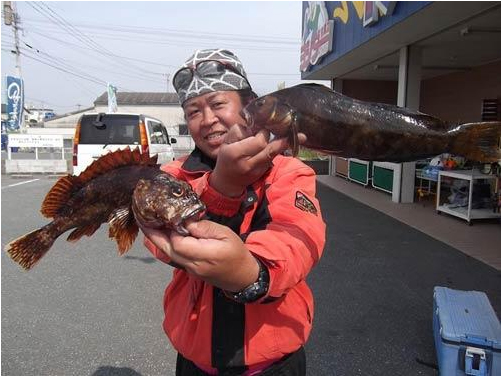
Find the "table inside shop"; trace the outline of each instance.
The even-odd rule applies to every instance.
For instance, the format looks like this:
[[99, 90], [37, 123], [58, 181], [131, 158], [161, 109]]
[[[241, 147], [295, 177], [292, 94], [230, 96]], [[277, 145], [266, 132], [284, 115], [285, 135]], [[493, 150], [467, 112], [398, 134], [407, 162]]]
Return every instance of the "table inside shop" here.
[[[419, 185], [417, 189], [418, 196], [418, 200], [420, 203], [421, 198], [427, 196], [432, 195], [436, 195], [437, 181], [438, 183], [438, 176], [424, 175], [423, 173], [423, 169], [416, 169], [416, 176], [419, 180]], [[427, 181], [426, 186], [424, 186], [424, 181]]]

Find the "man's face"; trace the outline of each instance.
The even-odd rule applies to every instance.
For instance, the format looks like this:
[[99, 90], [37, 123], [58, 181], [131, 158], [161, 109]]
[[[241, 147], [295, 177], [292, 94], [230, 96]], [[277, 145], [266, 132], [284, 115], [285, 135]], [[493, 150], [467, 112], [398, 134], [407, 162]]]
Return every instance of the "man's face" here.
[[245, 120], [241, 117], [240, 112], [243, 106], [238, 92], [234, 91], [218, 91], [204, 94], [187, 100], [183, 106], [186, 120], [190, 134], [198, 148], [209, 157], [216, 160], [220, 146], [222, 145], [224, 141], [229, 128], [236, 124], [246, 125]]

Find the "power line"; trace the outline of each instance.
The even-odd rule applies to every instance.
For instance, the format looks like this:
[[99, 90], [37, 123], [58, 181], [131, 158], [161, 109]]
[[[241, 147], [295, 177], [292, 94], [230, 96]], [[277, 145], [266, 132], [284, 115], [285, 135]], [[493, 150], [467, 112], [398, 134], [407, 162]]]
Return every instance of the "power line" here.
[[[38, 31], [32, 31], [32, 32], [45, 38], [58, 42], [62, 44], [71, 46], [76, 47], [82, 49], [88, 49], [70, 42], [66, 41], [41, 33]], [[265, 73], [253, 72], [249, 72], [250, 74], [268, 76], [295, 76], [299, 73]], [[149, 62], [148, 61], [138, 60], [145, 63], [161, 65], [161, 66], [175, 68], [179, 68], [179, 66], [172, 65], [168, 64], [161, 64]], [[135, 59], [117, 55], [117, 57], [120, 57], [124, 59]], [[201, 44], [196, 44], [199, 46]]]
[[[133, 65], [134, 64], [126, 64], [122, 61], [116, 59], [113, 53], [100, 45], [69, 23], [62, 17], [55, 12], [46, 4], [42, 2], [45, 9], [42, 6], [35, 2], [27, 2], [31, 7], [39, 13], [48, 18], [50, 22], [62, 29], [97, 53], [109, 56], [114, 60], [119, 63], [119, 65], [127, 69], [131, 70], [131, 66], [146, 74], [161, 75], [163, 73], [154, 72], [143, 69]], [[113, 63], [109, 61], [108, 63]]]
[[67, 73], [80, 78], [102, 85], [107, 85], [107, 83], [98, 78], [95, 78], [91, 76], [85, 77], [76, 73], [68, 71], [67, 69], [60, 67], [56, 66], [52, 64], [42, 60], [26, 54], [24, 54], [24, 56], [30, 59], [37, 61], [41, 63], [52, 67], [63, 72]]
[[[115, 54], [103, 46], [99, 44], [68, 22], [54, 11], [44, 2], [41, 3], [53, 14], [57, 17], [64, 23], [73, 29], [79, 34], [89, 41], [91, 44], [96, 46], [98, 50], [102, 51], [106, 55], [111, 56], [109, 57], [115, 58]], [[153, 75], [162, 75], [162, 73], [150, 71], [136, 66], [128, 63], [127, 68], [131, 66], [141, 71], [141, 72]], [[125, 65], [122, 61], [115, 59], [117, 61], [122, 65]]]
[[[48, 59], [53, 61], [64, 66], [69, 69], [80, 71], [80, 73], [87, 74], [74, 66], [69, 64], [68, 61], [62, 58], [53, 56], [38, 49], [28, 44], [22, 40], [22, 41], [26, 46], [47, 58]], [[116, 71], [112, 71], [108, 69], [94, 66], [94, 67], [87, 65], [88, 68], [94, 68], [120, 75], [126, 77], [133, 78], [153, 82], [159, 84], [161, 83], [161, 81], [138, 75], [134, 75], [123, 72], [118, 74]], [[24, 48], [23, 49], [24, 51], [28, 51]]]
[[[203, 46], [213, 47], [215, 43], [215, 40], [202, 41], [196, 38], [187, 41], [183, 40], [184, 41], [162, 38], [164, 39], [159, 39], [145, 38], [140, 36], [117, 34], [113, 34], [105, 33], [94, 30], [91, 35], [102, 39], [117, 40], [122, 41], [143, 43], [166, 46], [184, 47], [188, 46], [205, 47]], [[218, 44], [223, 48], [227, 48], [254, 51], [270, 51], [297, 52], [300, 48], [298, 43], [298, 48], [293, 48], [277, 46], [263, 47], [265, 46], [245, 46], [241, 43], [235, 42], [235, 44], [225, 42]], [[52, 31], [52, 30], [44, 27], [43, 31]], [[35, 30], [39, 30], [35, 26]]]
[[[85, 29], [118, 31], [126, 33], [160, 35], [166, 35], [181, 38], [208, 39], [213, 40], [218, 37], [221, 40], [228, 40], [242, 42], [253, 42], [277, 44], [281, 44], [298, 45], [300, 42], [300, 38], [282, 37], [274, 37], [259, 35], [231, 34], [232, 33], [217, 33], [205, 31], [200, 31], [188, 30], [147, 27], [139, 27], [119, 25], [101, 25], [85, 23], [75, 23], [73, 24]], [[34, 22], [39, 22], [44, 23], [44, 20], [32, 19], [28, 19]]]
[[[66, 41], [38, 32], [36, 28], [34, 30], [30, 29], [32, 33], [37, 34], [43, 37], [60, 43], [66, 45], [75, 47], [80, 49], [87, 50], [94, 50], [89, 48], [72, 43], [68, 41]], [[149, 61], [124, 56], [120, 55], [115, 55], [115, 57], [122, 59], [137, 61], [142, 63], [160, 66], [164, 67], [168, 67], [177, 68], [177, 66], [173, 65], [157, 63]]]

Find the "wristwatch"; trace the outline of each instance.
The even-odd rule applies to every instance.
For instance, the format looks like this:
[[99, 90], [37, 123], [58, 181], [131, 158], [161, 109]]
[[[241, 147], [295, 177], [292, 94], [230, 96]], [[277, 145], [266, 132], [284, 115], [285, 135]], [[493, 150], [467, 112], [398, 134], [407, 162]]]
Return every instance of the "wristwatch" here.
[[225, 291], [226, 295], [235, 301], [243, 304], [255, 302], [262, 297], [265, 296], [268, 291], [269, 285], [269, 273], [267, 267], [256, 257], [259, 267], [259, 272], [257, 280], [252, 284], [237, 292], [233, 292]]

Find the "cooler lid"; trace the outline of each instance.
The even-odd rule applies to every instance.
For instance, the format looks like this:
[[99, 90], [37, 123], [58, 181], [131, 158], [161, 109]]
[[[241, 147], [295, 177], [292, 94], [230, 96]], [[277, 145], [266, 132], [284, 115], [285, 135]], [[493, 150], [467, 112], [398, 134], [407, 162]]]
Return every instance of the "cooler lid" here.
[[441, 334], [442, 338], [448, 341], [478, 345], [485, 348], [490, 347], [500, 351], [501, 335], [501, 325], [485, 293], [476, 291], [465, 291], [455, 290], [444, 287], [434, 287], [434, 294], [436, 305], [438, 309], [435, 315], [439, 315], [439, 323], [442, 329]]

